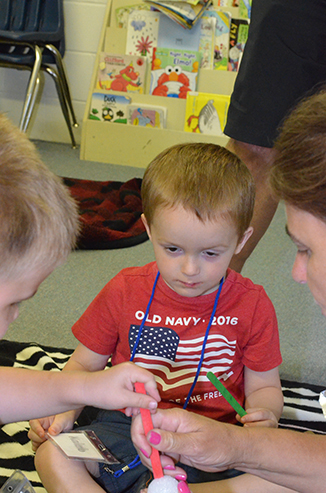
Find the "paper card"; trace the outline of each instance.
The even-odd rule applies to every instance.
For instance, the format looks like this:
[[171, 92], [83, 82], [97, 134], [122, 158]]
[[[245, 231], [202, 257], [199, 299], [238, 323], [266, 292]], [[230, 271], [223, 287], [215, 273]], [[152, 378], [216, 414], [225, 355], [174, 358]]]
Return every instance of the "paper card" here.
[[78, 460], [87, 460], [100, 462], [104, 462], [110, 464], [116, 464], [120, 463], [99, 439], [93, 431], [87, 430], [83, 431], [76, 431], [64, 433], [55, 436], [47, 435], [51, 442], [58, 447], [61, 452], [68, 458]]

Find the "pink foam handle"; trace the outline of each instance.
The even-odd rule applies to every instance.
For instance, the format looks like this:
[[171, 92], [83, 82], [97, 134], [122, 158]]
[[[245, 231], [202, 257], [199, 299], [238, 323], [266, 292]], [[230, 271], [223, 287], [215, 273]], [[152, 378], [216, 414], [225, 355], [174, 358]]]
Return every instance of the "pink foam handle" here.
[[[163, 472], [160, 460], [160, 456], [158, 450], [152, 448], [152, 452], [150, 458], [152, 466], [154, 479], [158, 479], [163, 477]], [[150, 410], [142, 408], [140, 410], [144, 429], [146, 436], [149, 431], [153, 429], [153, 425]], [[146, 394], [146, 392], [144, 384], [136, 381], [135, 386], [136, 392]]]

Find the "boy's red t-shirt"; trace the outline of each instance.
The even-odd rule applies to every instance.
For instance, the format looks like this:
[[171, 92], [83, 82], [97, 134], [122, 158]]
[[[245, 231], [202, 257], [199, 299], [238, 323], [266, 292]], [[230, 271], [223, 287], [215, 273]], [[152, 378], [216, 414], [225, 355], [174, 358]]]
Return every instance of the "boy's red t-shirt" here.
[[[280, 365], [281, 357], [276, 316], [273, 306], [263, 288], [237, 273], [229, 269], [222, 290], [205, 349], [205, 354], [199, 377], [186, 409], [226, 422], [235, 422], [235, 412], [205, 376], [210, 370], [218, 377], [222, 377], [222, 382], [240, 404], [244, 404], [244, 366], [256, 372], [268, 371]], [[134, 362], [155, 374], [162, 400], [160, 408], [183, 406], [194, 379], [199, 363], [204, 337], [214, 304], [216, 292], [193, 298], [183, 297], [171, 290], [160, 275], [146, 322], [138, 345]], [[129, 360], [137, 337], [139, 328], [152, 292], [153, 285], [157, 272], [156, 262], [144, 266], [124, 269], [104, 287], [72, 329], [77, 339], [89, 349], [102, 355], [112, 355], [112, 365]]]

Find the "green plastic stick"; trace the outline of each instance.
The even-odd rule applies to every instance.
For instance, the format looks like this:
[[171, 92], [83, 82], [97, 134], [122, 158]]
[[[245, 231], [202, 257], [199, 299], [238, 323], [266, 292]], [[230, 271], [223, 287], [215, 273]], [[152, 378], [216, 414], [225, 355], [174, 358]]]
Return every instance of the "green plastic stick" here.
[[219, 379], [211, 372], [208, 372], [207, 375], [208, 378], [211, 382], [233, 408], [237, 413], [238, 414], [242, 417], [247, 414], [247, 413], [236, 400], [230, 393], [223, 385]]

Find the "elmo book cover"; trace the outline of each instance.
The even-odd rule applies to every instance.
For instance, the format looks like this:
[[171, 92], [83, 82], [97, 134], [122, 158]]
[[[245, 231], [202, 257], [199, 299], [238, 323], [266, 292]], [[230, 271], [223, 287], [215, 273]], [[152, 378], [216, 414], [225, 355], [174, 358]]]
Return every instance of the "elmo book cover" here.
[[195, 91], [197, 86], [197, 77], [198, 77], [201, 55], [198, 51], [186, 50], [181, 50], [157, 47], [154, 51], [151, 74], [150, 94], [167, 97], [181, 98], [186, 99], [188, 91]]

